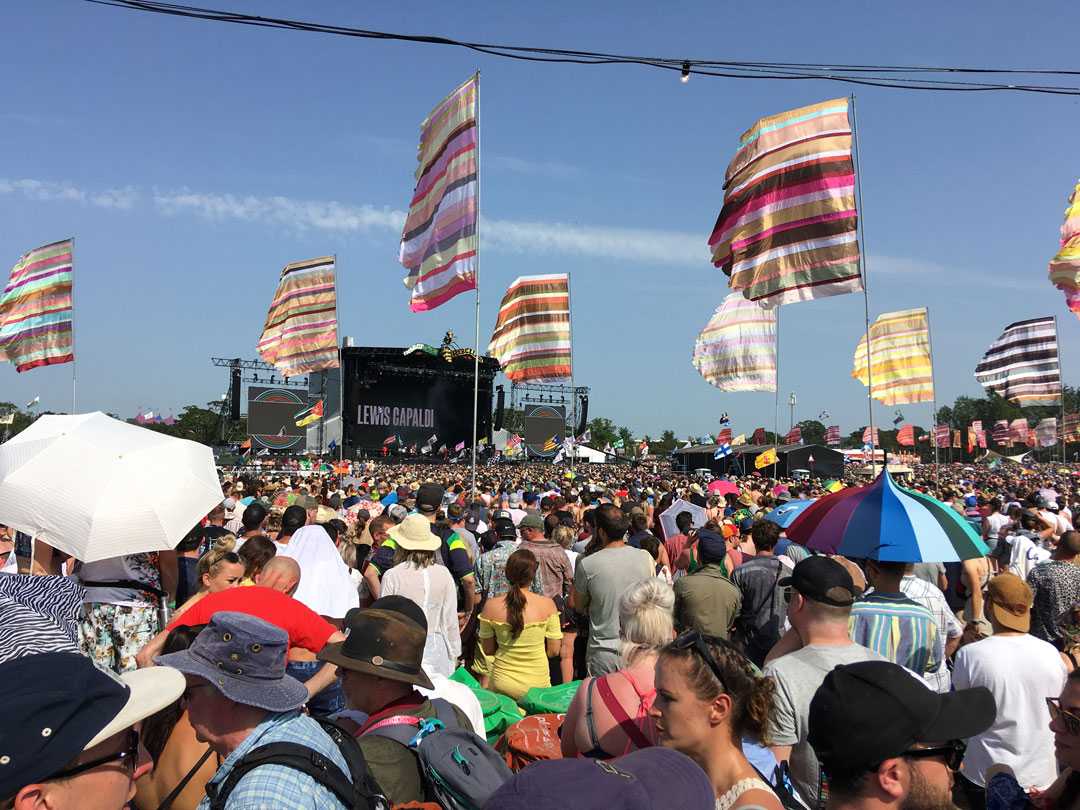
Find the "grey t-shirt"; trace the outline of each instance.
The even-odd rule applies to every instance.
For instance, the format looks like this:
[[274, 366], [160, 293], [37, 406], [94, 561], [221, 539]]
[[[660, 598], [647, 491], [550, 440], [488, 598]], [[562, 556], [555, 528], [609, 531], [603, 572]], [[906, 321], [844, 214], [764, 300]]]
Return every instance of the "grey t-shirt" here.
[[587, 557], [579, 557], [574, 578], [576, 597], [575, 609], [589, 616], [589, 637], [587, 651], [587, 662], [590, 675], [599, 675], [619, 668], [620, 629], [619, 602], [624, 593], [637, 582], [655, 576], [652, 558], [646, 551], [627, 546], [603, 549]]
[[769, 742], [774, 745], [792, 747], [789, 763], [793, 782], [804, 802], [812, 808], [818, 799], [819, 765], [816, 755], [808, 742], [808, 717], [811, 700], [827, 674], [837, 666], [867, 660], [887, 660], [863, 646], [852, 643], [844, 646], [822, 646], [810, 645], [776, 659], [765, 666], [764, 672], [775, 679], [774, 715], [768, 730]]

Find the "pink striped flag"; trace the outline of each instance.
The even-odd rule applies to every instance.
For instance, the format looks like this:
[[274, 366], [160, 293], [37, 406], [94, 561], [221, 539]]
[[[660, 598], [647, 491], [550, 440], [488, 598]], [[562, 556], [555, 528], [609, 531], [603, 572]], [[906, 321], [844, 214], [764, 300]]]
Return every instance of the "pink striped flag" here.
[[401, 239], [399, 261], [409, 271], [403, 283], [411, 290], [410, 309], [415, 312], [434, 309], [461, 293], [475, 289], [478, 260], [478, 133], [477, 109], [479, 76], [474, 75], [439, 103], [421, 125], [416, 184]]

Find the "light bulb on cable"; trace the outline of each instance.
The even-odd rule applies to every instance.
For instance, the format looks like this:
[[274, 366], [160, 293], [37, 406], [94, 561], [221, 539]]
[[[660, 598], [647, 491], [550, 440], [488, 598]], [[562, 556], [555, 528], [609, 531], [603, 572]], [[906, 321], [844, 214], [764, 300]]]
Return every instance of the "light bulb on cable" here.
[[682, 65], [680, 81], [685, 84], [688, 83], [690, 76], [690, 64], [688, 61], [684, 61]]

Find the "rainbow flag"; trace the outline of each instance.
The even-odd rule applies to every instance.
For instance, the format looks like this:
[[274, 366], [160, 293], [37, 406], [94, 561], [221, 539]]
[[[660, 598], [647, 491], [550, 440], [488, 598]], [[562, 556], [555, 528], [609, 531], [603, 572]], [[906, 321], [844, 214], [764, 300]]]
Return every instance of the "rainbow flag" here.
[[257, 345], [258, 353], [264, 361], [274, 366], [286, 377], [338, 367], [335, 261], [333, 257], [323, 257], [286, 265], [281, 273], [278, 286]]
[[33, 249], [22, 256], [12, 269], [8, 283], [0, 299], [0, 361], [15, 362], [17, 373], [41, 366], [74, 362], [72, 327], [73, 240], [69, 239]]
[[732, 293], [726, 297], [696, 339], [692, 355], [692, 363], [706, 381], [723, 391], [776, 391], [776, 312], [747, 300], [739, 293]]
[[399, 261], [409, 271], [403, 283], [411, 290], [410, 309], [415, 312], [434, 309], [460, 293], [475, 289], [478, 258], [478, 131], [477, 109], [479, 76], [474, 75], [440, 102], [422, 123], [415, 186], [401, 240]]
[[[887, 405], [932, 402], [934, 396], [928, 319], [925, 307], [885, 313], [879, 316], [870, 327], [870, 370], [872, 382], [872, 397]], [[860, 339], [854, 354], [852, 377], [868, 386], [867, 337], [865, 333]]]
[[1080, 180], [1069, 197], [1064, 221], [1061, 227], [1060, 249], [1049, 264], [1049, 280], [1064, 293], [1068, 307], [1076, 316], [1080, 318]]
[[773, 306], [862, 290], [851, 129], [846, 98], [839, 98], [762, 118], [742, 135], [740, 147], [727, 169], [723, 207], [708, 241], [714, 264], [729, 276], [729, 286], [750, 300]]
[[487, 353], [499, 360], [504, 373], [513, 382], [571, 378], [570, 290], [568, 273], [518, 277], [507, 290], [502, 300]]

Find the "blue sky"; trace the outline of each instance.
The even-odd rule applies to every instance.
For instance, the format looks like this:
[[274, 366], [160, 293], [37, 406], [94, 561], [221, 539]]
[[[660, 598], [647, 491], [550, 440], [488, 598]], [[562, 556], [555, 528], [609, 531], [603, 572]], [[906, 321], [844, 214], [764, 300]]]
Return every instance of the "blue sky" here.
[[[692, 342], [726, 292], [725, 276], [711, 266], [705, 242], [722, 201], [721, 178], [742, 131], [763, 115], [849, 93], [842, 85], [694, 78], [684, 86], [673, 74], [634, 67], [548, 66], [502, 60], [455, 49], [262, 30], [115, 10], [69, 0], [6, 3], [0, 38], [0, 270], [34, 245], [76, 236], [76, 347], [80, 410], [103, 409], [130, 416], [140, 407], [167, 411], [219, 397], [227, 383], [209, 356], [251, 356], [282, 264], [312, 256], [338, 254], [341, 330], [362, 345], [437, 343], [448, 327], [471, 345], [473, 298], [464, 295], [431, 313], [410, 314], [396, 257], [402, 214], [410, 198], [418, 125], [435, 102], [478, 67], [481, 71], [482, 184], [481, 339], [486, 346], [504, 288], [521, 273], [571, 273], [576, 383], [592, 386], [591, 411], [642, 432], [705, 433], [726, 410], [739, 431], [772, 424], [772, 394], [722, 394], [704, 382], [690, 364]], [[1079, 172], [1080, 98], [994, 93], [931, 93], [859, 88], [857, 96], [871, 316], [893, 309], [930, 306], [939, 401], [981, 392], [971, 373], [983, 350], [1010, 320], [1058, 314], [1066, 383], [1080, 383], [1080, 327], [1046, 279], [1067, 196]], [[1076, 12], [1065, 2], [1047, 4], [1035, 15], [1014, 3], [815, 4], [686, 2], [381, 4], [207, 1], [218, 7], [381, 29], [495, 42], [720, 59], [1074, 68]], [[781, 426], [787, 428], [787, 393], [798, 393], [798, 419], [829, 411], [846, 432], [866, 424], [865, 389], [850, 376], [853, 351], [863, 326], [863, 297], [852, 295], [783, 307], [780, 350]], [[0, 399], [70, 408], [71, 368], [64, 366], [18, 373], [1, 364]], [[930, 406], [907, 406], [908, 419], [928, 424]], [[892, 409], [877, 405], [875, 421], [891, 419]]]

